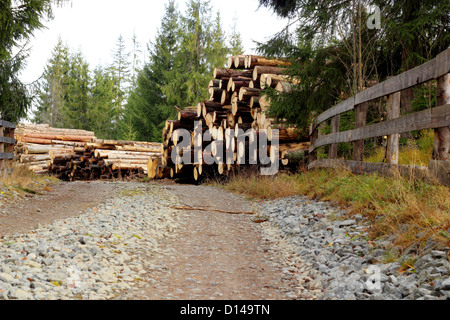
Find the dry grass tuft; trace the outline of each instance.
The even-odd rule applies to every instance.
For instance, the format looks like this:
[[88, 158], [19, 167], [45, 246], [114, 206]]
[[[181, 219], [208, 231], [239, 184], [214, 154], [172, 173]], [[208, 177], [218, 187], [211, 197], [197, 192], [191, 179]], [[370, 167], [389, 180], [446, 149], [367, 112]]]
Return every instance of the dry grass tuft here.
[[236, 176], [227, 183], [226, 188], [232, 191], [261, 199], [273, 199], [292, 196], [296, 194], [295, 182], [290, 179], [286, 176], [263, 176], [255, 175], [253, 176]]
[[[406, 140], [406, 145], [400, 147], [399, 154], [399, 165], [415, 165], [428, 167], [429, 161], [432, 157], [433, 146], [434, 142], [434, 130], [430, 129], [420, 131], [418, 140], [410, 139]], [[384, 147], [378, 147], [368, 156], [365, 159], [366, 162], [376, 162], [380, 163], [383, 162], [385, 156], [386, 150]]]
[[1, 175], [0, 180], [2, 184], [7, 187], [12, 186], [17, 186], [28, 187], [34, 183], [37, 179], [37, 177], [34, 173], [23, 166], [19, 166], [14, 164], [13, 165], [9, 164], [6, 169]]
[[274, 199], [296, 195], [295, 182], [290, 177], [285, 175], [273, 176], [263, 176], [259, 175], [259, 171], [254, 169], [243, 169], [230, 176], [225, 180], [209, 180], [204, 182], [207, 184], [225, 188], [231, 191], [251, 197], [261, 199]]
[[15, 163], [5, 163], [5, 170], [0, 171], [0, 185], [5, 188], [9, 189], [13, 189], [20, 193], [38, 193], [47, 190], [51, 184], [59, 181], [53, 177], [38, 175], [24, 167], [19, 165]]

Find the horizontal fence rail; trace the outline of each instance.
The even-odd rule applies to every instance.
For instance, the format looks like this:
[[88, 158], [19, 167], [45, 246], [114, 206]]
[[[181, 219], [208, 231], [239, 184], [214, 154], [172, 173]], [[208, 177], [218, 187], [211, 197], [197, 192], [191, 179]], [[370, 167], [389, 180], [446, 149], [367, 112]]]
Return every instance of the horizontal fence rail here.
[[447, 50], [438, 55], [436, 58], [424, 64], [376, 85], [361, 92], [331, 108], [324, 112], [315, 119], [311, 131], [315, 130], [319, 124], [337, 115], [353, 110], [357, 105], [410, 88], [445, 75], [450, 72], [450, 49]]
[[394, 119], [371, 125], [343, 132], [339, 132], [318, 138], [310, 149], [310, 152], [321, 146], [338, 143], [351, 142], [363, 139], [405, 133], [418, 130], [427, 129], [433, 129], [450, 125], [450, 104], [433, 108], [410, 114]]
[[[311, 145], [309, 151], [311, 160], [307, 169], [346, 167], [356, 172], [373, 172], [386, 173], [394, 168], [403, 175], [412, 175], [422, 177], [431, 172], [443, 184], [450, 186], [450, 48], [438, 55], [435, 59], [365, 90], [327, 110], [321, 114], [314, 120], [310, 131]], [[400, 134], [423, 129], [435, 129], [435, 143], [432, 158], [428, 167], [398, 165], [399, 140]], [[437, 80], [437, 101], [436, 107], [400, 116], [401, 92], [432, 80]], [[377, 137], [387, 137], [386, 163], [364, 163], [364, 140]], [[374, 124], [366, 126], [366, 117], [370, 102], [383, 97], [388, 97], [386, 108], [387, 120]], [[339, 132], [340, 115], [353, 110], [356, 118], [355, 129]], [[353, 160], [337, 159], [337, 147], [339, 143], [348, 143], [353, 142]], [[330, 145], [328, 159], [317, 160], [316, 148]], [[319, 135], [319, 126], [327, 121], [331, 121], [330, 125], [331, 133], [326, 135]]]

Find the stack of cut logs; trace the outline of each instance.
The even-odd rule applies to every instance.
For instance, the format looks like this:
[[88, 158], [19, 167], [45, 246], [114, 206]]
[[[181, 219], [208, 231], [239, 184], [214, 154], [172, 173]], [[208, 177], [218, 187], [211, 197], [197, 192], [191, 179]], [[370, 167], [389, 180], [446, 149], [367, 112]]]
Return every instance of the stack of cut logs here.
[[15, 146], [15, 159], [22, 165], [37, 173], [48, 173], [52, 158], [60, 156], [69, 156], [75, 153], [84, 150], [84, 142], [90, 142], [96, 138], [93, 132], [83, 130], [65, 129], [52, 128], [47, 124], [24, 124], [18, 125], [15, 131], [15, 138], [17, 142]]
[[[279, 158], [282, 166], [288, 165], [291, 155], [309, 149], [308, 137], [300, 137], [295, 128], [280, 125], [265, 115], [271, 102], [262, 94], [265, 87], [271, 87], [280, 92], [291, 90], [292, 84], [296, 82], [284, 74], [284, 67], [290, 64], [282, 59], [267, 59], [263, 57], [250, 55], [241, 55], [228, 58], [228, 68], [216, 68], [212, 79], [209, 84], [210, 99], [199, 103], [193, 107], [188, 107], [183, 110], [178, 109], [178, 120], [168, 120], [163, 130], [163, 146], [161, 156], [155, 156], [150, 159], [148, 166], [149, 178], [187, 176], [199, 180], [206, 173], [225, 175], [239, 167], [222, 159], [214, 165], [207, 165], [203, 162], [189, 165], [179, 164], [178, 159], [172, 159], [172, 152], [178, 142], [177, 129], [185, 129], [191, 132], [191, 142], [190, 151], [193, 156], [194, 144], [199, 138], [194, 136], [201, 131], [201, 135], [209, 128], [213, 143], [201, 142], [202, 153], [209, 144], [211, 148], [211, 155], [225, 154], [227, 149], [235, 145], [239, 128], [245, 132], [250, 129], [254, 129], [257, 135], [264, 134], [269, 142], [273, 140], [272, 129], [278, 129], [279, 149]], [[195, 121], [201, 121], [202, 128], [193, 129]], [[237, 159], [237, 148], [234, 149], [233, 161]], [[223, 153], [217, 152], [216, 148], [222, 148]], [[233, 128], [235, 136], [229, 135]]]
[[161, 154], [161, 143], [108, 140], [97, 139], [93, 132], [81, 130], [51, 128], [47, 125], [36, 125], [18, 125], [15, 134], [17, 142], [15, 149], [15, 156], [17, 161], [37, 173], [55, 174], [61, 180], [76, 181], [74, 180], [121, 179], [141, 178], [148, 176], [147, 169], [148, 161], [151, 156]]

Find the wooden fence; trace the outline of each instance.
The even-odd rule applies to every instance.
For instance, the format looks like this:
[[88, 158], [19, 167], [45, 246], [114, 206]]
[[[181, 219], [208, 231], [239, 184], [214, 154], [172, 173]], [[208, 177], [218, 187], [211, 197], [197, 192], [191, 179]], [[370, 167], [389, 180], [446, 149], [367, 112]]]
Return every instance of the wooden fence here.
[[[422, 65], [376, 85], [363, 91], [320, 114], [311, 125], [311, 133], [310, 162], [307, 169], [322, 168], [346, 167], [355, 172], [377, 172], [384, 173], [389, 172], [394, 168], [404, 175], [428, 176], [430, 172], [443, 184], [450, 185], [450, 65], [450, 48], [440, 54], [434, 59]], [[423, 129], [435, 129], [435, 142], [432, 159], [427, 167], [398, 165], [398, 159], [400, 134]], [[437, 80], [437, 100], [436, 107], [400, 116], [400, 108], [401, 92], [432, 80]], [[387, 136], [386, 163], [369, 163], [363, 161], [365, 139], [380, 137]], [[387, 97], [386, 120], [382, 122], [366, 126], [366, 117], [370, 101]], [[355, 112], [355, 129], [342, 132], [339, 132], [341, 114], [350, 111]], [[337, 159], [338, 143], [353, 142], [353, 161]], [[328, 159], [317, 159], [317, 148], [321, 147], [329, 144]], [[326, 121], [330, 121], [330, 134], [320, 135], [319, 126]]]
[[14, 158], [14, 146], [16, 141], [14, 138], [14, 133], [16, 126], [15, 124], [7, 121], [0, 120], [0, 169], [4, 168], [4, 160], [10, 160]]

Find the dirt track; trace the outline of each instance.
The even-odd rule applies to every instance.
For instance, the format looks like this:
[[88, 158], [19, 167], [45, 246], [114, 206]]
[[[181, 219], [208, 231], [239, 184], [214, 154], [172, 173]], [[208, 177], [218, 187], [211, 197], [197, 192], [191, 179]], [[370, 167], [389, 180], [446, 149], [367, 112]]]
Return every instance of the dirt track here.
[[[149, 300], [167, 299], [172, 300], [204, 300], [208, 299], [221, 300], [261, 300], [270, 299], [275, 300], [296, 298], [296, 285], [293, 277], [286, 277], [282, 270], [284, 266], [279, 255], [267, 239], [261, 233], [260, 225], [252, 221], [253, 215], [221, 213], [213, 209], [235, 212], [252, 211], [251, 202], [242, 197], [217, 188], [188, 185], [177, 185], [170, 183], [159, 186], [177, 197], [183, 206], [200, 208], [204, 210], [180, 210], [182, 225], [175, 236], [160, 244], [168, 254], [147, 258], [152, 259], [151, 264], [160, 268], [150, 269], [144, 281], [132, 289], [119, 295], [116, 299]], [[45, 194], [26, 197], [15, 203], [0, 207], [0, 237], [11, 233], [23, 233], [33, 230], [38, 224], [45, 225], [55, 220], [71, 217], [90, 207], [94, 207], [102, 201], [115, 195], [123, 184], [104, 182], [57, 183]]]
[[165, 187], [167, 191], [177, 196], [185, 207], [201, 208], [204, 210], [183, 210], [179, 213], [184, 216], [183, 223], [176, 237], [171, 238], [162, 245], [173, 254], [156, 257], [155, 263], [161, 267], [151, 273], [150, 277], [154, 280], [144, 288], [140, 288], [124, 295], [122, 299], [148, 299], [205, 300], [209, 299], [220, 300], [275, 300], [290, 299], [295, 296], [295, 283], [292, 278], [287, 280], [281, 269], [283, 264], [277, 259], [281, 258], [272, 250], [269, 242], [262, 237], [258, 224], [252, 222], [253, 216], [246, 214], [233, 214], [217, 212], [213, 210], [221, 210], [233, 212], [252, 212], [250, 202], [242, 197], [217, 188], [175, 185]]
[[18, 199], [14, 199], [14, 201], [0, 202], [0, 237], [14, 233], [25, 233], [33, 229], [39, 224], [44, 225], [50, 223], [54, 220], [67, 218], [76, 215], [81, 211], [95, 206], [103, 200], [114, 195], [117, 189], [113, 183], [105, 182], [77, 182], [69, 183], [61, 182], [53, 185], [45, 191], [39, 192], [42, 194], [27, 194]]

